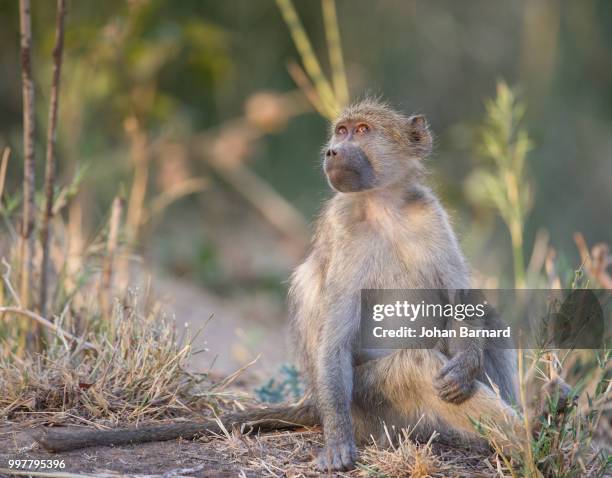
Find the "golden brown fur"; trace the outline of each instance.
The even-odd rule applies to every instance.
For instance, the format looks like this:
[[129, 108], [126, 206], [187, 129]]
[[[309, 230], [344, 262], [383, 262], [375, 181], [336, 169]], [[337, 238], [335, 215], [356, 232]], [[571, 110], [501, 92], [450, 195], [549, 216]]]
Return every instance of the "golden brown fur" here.
[[[332, 125], [330, 142], [324, 150], [324, 168], [331, 186], [339, 192], [329, 200], [317, 222], [311, 253], [294, 273], [290, 292], [295, 343], [308, 379], [310, 394], [324, 426], [326, 446], [317, 459], [320, 470], [351, 468], [355, 457], [355, 442], [385, 438], [384, 425], [390, 428], [417, 427], [416, 434], [427, 438], [434, 430], [449, 440], [459, 437], [466, 445], [483, 444], [469, 419], [515, 415], [508, 403], [514, 399], [516, 368], [512, 350], [485, 351], [481, 343], [475, 342], [463, 350], [451, 343], [445, 350], [389, 350], [385, 352], [360, 349], [358, 341], [360, 294], [361, 289], [466, 289], [470, 287], [469, 272], [446, 214], [433, 192], [422, 183], [424, 169], [422, 161], [431, 149], [431, 135], [424, 117], [407, 117], [374, 100], [367, 100], [346, 109]], [[488, 385], [487, 376], [499, 387], [506, 402], [500, 399]]]

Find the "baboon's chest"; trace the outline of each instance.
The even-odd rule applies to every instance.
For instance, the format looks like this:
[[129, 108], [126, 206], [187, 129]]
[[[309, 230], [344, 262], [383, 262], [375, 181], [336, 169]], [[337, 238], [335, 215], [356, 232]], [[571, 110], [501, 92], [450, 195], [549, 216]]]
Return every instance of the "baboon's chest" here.
[[411, 243], [408, 238], [404, 238], [402, 242], [394, 242], [379, 234], [371, 234], [369, 238], [349, 242], [345, 247], [339, 248], [332, 255], [327, 280], [345, 290], [357, 293], [362, 289], [381, 288], [421, 288], [426, 286], [428, 271], [432, 269], [430, 262], [432, 255], [420, 244]]

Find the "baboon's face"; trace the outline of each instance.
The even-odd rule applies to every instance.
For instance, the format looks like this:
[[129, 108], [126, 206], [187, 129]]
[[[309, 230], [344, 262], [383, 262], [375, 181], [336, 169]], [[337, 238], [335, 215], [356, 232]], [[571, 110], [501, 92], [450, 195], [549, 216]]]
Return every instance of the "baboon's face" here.
[[350, 193], [388, 187], [394, 184], [409, 180], [411, 176], [417, 176], [422, 169], [420, 161], [430, 150], [431, 140], [425, 119], [421, 116], [407, 118], [383, 108], [375, 109], [358, 108], [353, 107], [337, 120], [333, 127], [330, 141], [324, 149], [324, 170], [331, 188], [343, 193]]
[[366, 122], [344, 121], [336, 125], [329, 144], [324, 153], [324, 170], [331, 187], [341, 192], [352, 192], [363, 191], [375, 187], [377, 183], [376, 174], [368, 154], [368, 145], [371, 141], [371, 126]]

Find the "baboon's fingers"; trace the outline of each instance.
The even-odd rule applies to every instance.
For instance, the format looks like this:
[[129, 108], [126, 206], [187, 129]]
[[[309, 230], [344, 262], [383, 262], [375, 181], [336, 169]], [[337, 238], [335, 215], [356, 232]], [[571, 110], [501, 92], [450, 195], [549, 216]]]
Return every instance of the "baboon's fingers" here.
[[460, 372], [453, 363], [445, 365], [434, 379], [433, 385], [438, 393], [439, 397], [448, 402], [458, 404], [463, 402], [473, 395], [476, 388], [476, 381], [470, 378], [467, 373]]
[[476, 388], [474, 382], [467, 383], [458, 381], [448, 380], [441, 386], [436, 386], [440, 398], [445, 401], [455, 404], [461, 404], [471, 397], [474, 393]]

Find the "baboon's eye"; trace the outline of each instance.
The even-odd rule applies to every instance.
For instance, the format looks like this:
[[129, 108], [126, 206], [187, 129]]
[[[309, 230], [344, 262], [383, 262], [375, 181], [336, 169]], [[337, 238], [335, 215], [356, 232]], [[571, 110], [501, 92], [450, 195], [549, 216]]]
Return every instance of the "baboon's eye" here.
[[359, 134], [364, 134], [368, 133], [370, 129], [368, 125], [364, 123], [357, 125], [356, 132]]
[[348, 132], [347, 128], [344, 126], [338, 126], [336, 129], [336, 134], [342, 136], [347, 134]]

